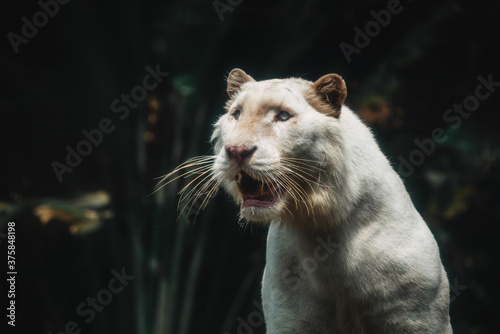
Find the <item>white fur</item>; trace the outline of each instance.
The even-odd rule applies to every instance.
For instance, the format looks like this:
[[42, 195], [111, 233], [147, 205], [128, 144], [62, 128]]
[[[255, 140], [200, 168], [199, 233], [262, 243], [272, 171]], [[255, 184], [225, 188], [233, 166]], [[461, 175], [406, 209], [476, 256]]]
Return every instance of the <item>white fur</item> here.
[[[287, 79], [245, 83], [234, 100], [229, 113], [222, 115], [216, 124], [213, 137], [217, 157], [214, 164], [216, 175], [239, 205], [243, 202], [234, 178], [239, 169], [227, 156], [224, 149], [225, 145], [258, 147], [253, 157], [243, 168], [254, 176], [266, 177], [279, 166], [284, 156], [310, 160], [318, 180], [309, 191], [307, 201], [314, 212], [307, 212], [305, 206], [298, 208], [291, 195], [287, 195], [272, 208], [245, 208], [241, 210], [242, 217], [250, 221], [269, 222], [266, 268], [263, 280], [262, 297], [268, 333], [451, 333], [448, 311], [449, 299], [448, 281], [440, 259], [438, 247], [429, 229], [415, 209], [403, 184], [379, 148], [369, 130], [348, 107], [343, 106], [339, 118], [327, 116], [317, 111], [306, 101], [305, 96], [312, 83], [301, 79]], [[274, 118], [280, 106], [294, 113], [294, 117], [284, 122], [275, 122]], [[231, 108], [240, 107], [242, 116], [236, 121], [231, 115]], [[294, 215], [287, 214], [288, 208]]]

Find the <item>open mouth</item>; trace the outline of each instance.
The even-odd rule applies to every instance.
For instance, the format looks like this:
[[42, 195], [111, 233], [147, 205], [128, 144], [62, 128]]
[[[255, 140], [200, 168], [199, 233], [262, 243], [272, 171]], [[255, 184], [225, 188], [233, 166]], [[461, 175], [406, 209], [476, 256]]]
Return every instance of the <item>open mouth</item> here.
[[252, 206], [257, 207], [270, 207], [277, 203], [280, 197], [279, 192], [279, 187], [271, 182], [263, 182], [253, 178], [243, 171], [240, 171], [235, 178], [240, 192], [243, 198], [243, 202], [242, 207], [248, 207]]

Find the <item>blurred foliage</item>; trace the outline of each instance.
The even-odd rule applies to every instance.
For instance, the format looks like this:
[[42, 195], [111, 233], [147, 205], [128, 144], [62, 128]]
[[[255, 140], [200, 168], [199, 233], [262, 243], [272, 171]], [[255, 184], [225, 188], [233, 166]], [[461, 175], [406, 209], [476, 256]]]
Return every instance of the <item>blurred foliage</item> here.
[[[76, 321], [85, 333], [236, 333], [238, 316], [244, 319], [256, 309], [265, 254], [265, 229], [253, 225], [244, 231], [237, 223], [237, 211], [222, 193], [191, 223], [191, 213], [178, 219], [176, 194], [185, 184], [183, 179], [151, 196], [156, 178], [190, 157], [208, 153], [211, 125], [222, 111], [226, 97], [224, 78], [233, 67], [241, 67], [257, 79], [298, 76], [313, 80], [330, 71], [343, 75], [348, 85], [348, 103], [373, 130], [381, 146], [395, 167], [416, 148], [414, 140], [429, 138], [434, 128], [442, 128], [448, 136], [411, 176], [403, 178], [415, 204], [436, 235], [449, 277], [468, 287], [451, 304], [452, 323], [456, 333], [496, 333], [499, 270], [496, 228], [500, 220], [500, 196], [498, 110], [500, 92], [494, 93], [456, 130], [443, 121], [444, 112], [474, 92], [478, 76], [491, 74], [498, 82], [500, 15], [493, 2], [479, 1], [402, 2], [404, 9], [347, 64], [339, 47], [340, 42], [353, 43], [354, 29], [373, 19], [369, 11], [387, 8], [387, 1], [245, 1], [224, 13], [222, 22], [211, 1], [151, 1], [71, 2], [61, 7], [58, 14], [15, 54], [5, 37], [0, 52], [0, 66], [6, 87], [0, 94], [0, 129], [3, 154], [0, 184], [0, 217], [3, 228], [6, 221], [17, 221], [19, 327], [20, 333], [61, 332], [68, 321]], [[50, 163], [65, 160], [67, 145], [74, 147], [83, 139], [82, 130], [96, 128], [103, 117], [112, 119], [117, 128], [59, 183]], [[75, 312], [78, 305], [108, 285], [112, 269], [124, 268], [137, 278], [87, 325]], [[158, 65], [171, 74], [121, 121], [112, 111], [110, 103], [142, 82], [146, 66]], [[9, 3], [0, 20], [4, 33], [20, 32], [23, 16], [29, 17], [39, 9], [37, 2]], [[264, 326], [254, 331], [263, 334]]]

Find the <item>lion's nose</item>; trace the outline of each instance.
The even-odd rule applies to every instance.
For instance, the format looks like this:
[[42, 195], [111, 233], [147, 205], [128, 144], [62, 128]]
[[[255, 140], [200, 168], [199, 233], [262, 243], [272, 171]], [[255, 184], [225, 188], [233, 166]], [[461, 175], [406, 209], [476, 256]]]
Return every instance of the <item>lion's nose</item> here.
[[249, 148], [245, 145], [241, 146], [234, 146], [226, 145], [225, 147], [227, 155], [230, 160], [234, 160], [236, 161], [238, 165], [242, 165], [243, 163], [244, 162], [249, 160], [257, 149], [257, 146], [251, 147], [253, 148]]

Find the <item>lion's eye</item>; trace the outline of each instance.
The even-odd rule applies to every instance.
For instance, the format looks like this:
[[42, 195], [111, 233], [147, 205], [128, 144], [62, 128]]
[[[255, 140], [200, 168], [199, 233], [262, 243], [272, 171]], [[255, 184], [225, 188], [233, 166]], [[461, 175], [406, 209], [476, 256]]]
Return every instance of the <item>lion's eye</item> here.
[[280, 121], [286, 121], [293, 117], [291, 114], [286, 111], [282, 110], [278, 112], [276, 116], [276, 119]]
[[238, 120], [240, 116], [241, 112], [240, 110], [236, 110], [231, 114], [235, 120]]

